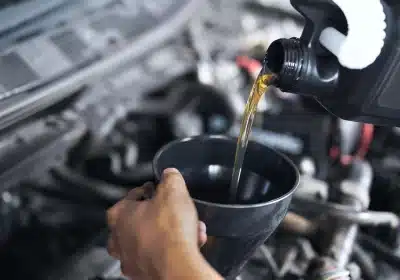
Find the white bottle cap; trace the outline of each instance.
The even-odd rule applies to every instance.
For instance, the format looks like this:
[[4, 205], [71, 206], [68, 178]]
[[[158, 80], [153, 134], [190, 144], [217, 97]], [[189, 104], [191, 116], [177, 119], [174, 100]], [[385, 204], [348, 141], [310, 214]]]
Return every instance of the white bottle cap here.
[[330, 26], [321, 32], [320, 43], [337, 57], [341, 65], [350, 69], [364, 69], [373, 63], [381, 53], [386, 35], [385, 29], [386, 29], [385, 15], [382, 4], [379, 0], [332, 0], [343, 12], [347, 20], [348, 28], [348, 35], [346, 36]]

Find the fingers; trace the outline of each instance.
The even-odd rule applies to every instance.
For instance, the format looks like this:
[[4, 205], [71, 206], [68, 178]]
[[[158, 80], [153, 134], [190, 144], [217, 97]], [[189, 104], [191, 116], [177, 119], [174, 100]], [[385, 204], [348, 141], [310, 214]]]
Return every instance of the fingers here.
[[119, 249], [116, 243], [116, 239], [114, 238], [112, 234], [111, 234], [108, 240], [108, 244], [107, 248], [109, 255], [117, 259], [120, 259], [120, 254]]
[[187, 195], [188, 197], [188, 191], [183, 177], [179, 171], [177, 169], [173, 168], [169, 168], [164, 170], [160, 183], [157, 188], [157, 195], [162, 195], [160, 196], [169, 195]]
[[[114, 235], [112, 234], [111, 234], [108, 240], [108, 245], [107, 250], [108, 248], [108, 253], [113, 257], [117, 259], [120, 259], [120, 254], [119, 249], [116, 243], [116, 239]], [[206, 244], [207, 240], [206, 226], [203, 221], [199, 221], [198, 226], [198, 245], [200, 248]]]
[[146, 182], [143, 186], [135, 188], [129, 191], [129, 192], [125, 198], [116, 204], [107, 211], [107, 222], [109, 226], [110, 230], [114, 228], [119, 214], [129, 200], [131, 204], [133, 200], [134, 201], [141, 201], [145, 200], [150, 199], [153, 195], [155, 188], [154, 184], [150, 182]]
[[122, 200], [116, 204], [107, 211], [107, 223], [109, 227], [110, 230], [114, 229], [120, 212], [121, 210], [124, 206], [125, 200]]
[[155, 190], [155, 186], [154, 183], [150, 182], [147, 182], [142, 186], [131, 190], [126, 197], [126, 199], [134, 201], [141, 201], [149, 199], [152, 197]]
[[117, 240], [114, 234], [118, 218], [123, 208], [129, 203], [131, 204], [135, 202], [144, 200], [149, 199], [152, 197], [155, 188], [153, 183], [149, 182], [143, 185], [142, 187], [138, 187], [133, 189], [129, 192], [125, 198], [117, 203], [107, 211], [107, 221], [109, 228], [111, 232], [108, 242], [108, 250], [109, 254], [115, 258], [119, 259], [120, 257], [119, 249], [117, 245]]
[[201, 221], [199, 221], [198, 226], [198, 243], [199, 247], [200, 247], [204, 246], [207, 241], [206, 225]]

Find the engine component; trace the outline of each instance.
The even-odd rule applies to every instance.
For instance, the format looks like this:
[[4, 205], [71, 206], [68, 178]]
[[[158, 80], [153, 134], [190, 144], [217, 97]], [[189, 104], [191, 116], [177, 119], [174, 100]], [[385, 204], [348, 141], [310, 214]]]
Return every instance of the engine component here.
[[[91, 11], [90, 17], [81, 14], [75, 18], [67, 20], [67, 26], [55, 28], [16, 45], [3, 52], [0, 56], [1, 90], [1, 98], [10, 97], [7, 101], [0, 103], [0, 127], [5, 127], [26, 116], [57, 102], [70, 95], [84, 85], [97, 79], [102, 75], [110, 72], [128, 60], [136, 58], [148, 51], [149, 44], [154, 48], [172, 37], [181, 29], [191, 15], [199, 1], [183, 0], [166, 5], [163, 0], [155, 6], [139, 2], [137, 6], [121, 4], [99, 8]], [[15, 77], [8, 74], [16, 72], [21, 73]], [[49, 64], [54, 66], [49, 68]], [[20, 110], [23, 105], [24, 110]]]
[[225, 134], [231, 127], [237, 118], [235, 111], [231, 104], [227, 95], [211, 86], [207, 86], [197, 83], [193, 83], [191, 84], [181, 84], [171, 90], [171, 94], [177, 97], [176, 109], [173, 119], [174, 135], [180, 138], [197, 135], [205, 133], [208, 134]]
[[313, 280], [318, 280], [316, 279], [325, 280], [344, 280], [357, 279], [355, 278], [350, 278], [350, 273], [348, 270], [344, 270], [336, 267], [336, 266], [335, 262], [328, 258], [322, 258], [317, 260], [312, 264], [310, 268], [310, 272], [308, 274], [308, 279]]
[[65, 0], [60, 0], [45, 2], [39, 0], [33, 1], [17, 1], [20, 3], [17, 4], [13, 1], [2, 1], [0, 4], [1, 9], [0, 14], [1, 21], [0, 22], [0, 34], [17, 27], [38, 17], [54, 9], [58, 8], [66, 2]]
[[7, 192], [2, 192], [0, 202], [0, 215], [1, 219], [0, 226], [0, 242], [4, 242], [9, 236], [12, 232], [15, 227], [20, 225], [21, 219], [20, 211], [21, 205], [21, 200], [19, 196], [12, 193], [5, 191]]
[[[93, 247], [89, 248], [73, 258], [68, 262], [56, 273], [52, 274], [49, 279], [72, 280], [77, 279], [100, 280], [125, 280], [127, 279], [121, 276], [120, 262], [110, 257], [105, 248], [95, 244]], [[100, 239], [99, 235], [96, 239]]]
[[[295, 112], [282, 112], [277, 115], [263, 114], [263, 121], [262, 130], [258, 128], [253, 128], [251, 138], [256, 141], [263, 143], [283, 152], [291, 157], [296, 163], [300, 163], [304, 156], [312, 158], [316, 163], [316, 178], [321, 179], [326, 179], [328, 164], [329, 164], [328, 147], [330, 141], [331, 125], [331, 117], [323, 115], [308, 114], [304, 112]], [[239, 125], [232, 128], [232, 135], [237, 136], [239, 133]]]
[[[2, 182], [2, 191], [6, 190], [25, 180], [31, 179], [35, 179], [35, 176], [39, 176], [51, 167], [56, 166], [63, 163], [71, 145], [78, 142], [85, 132], [85, 125], [77, 121], [77, 116], [67, 114], [63, 116], [50, 116], [44, 120], [40, 120], [24, 126], [10, 136], [3, 136], [1, 156], [4, 160], [3, 164], [0, 168], [0, 179]], [[38, 166], [36, 162], [42, 162]]]
[[[3, 135], [1, 150], [1, 156], [4, 162], [0, 168], [0, 179], [2, 182], [1, 195], [2, 199], [0, 203], [2, 225], [0, 229], [1, 234], [0, 239], [6, 238], [10, 228], [21, 224], [21, 217], [20, 208], [24, 206], [19, 193], [15, 190], [21, 183], [34, 180], [38, 182], [45, 180], [43, 174], [53, 167], [63, 163], [72, 144], [78, 142], [85, 132], [85, 126], [70, 115], [68, 116], [49, 116], [48, 118], [27, 124], [21, 127], [10, 137], [10, 135]], [[15, 219], [14, 223], [6, 223], [11, 219]]]

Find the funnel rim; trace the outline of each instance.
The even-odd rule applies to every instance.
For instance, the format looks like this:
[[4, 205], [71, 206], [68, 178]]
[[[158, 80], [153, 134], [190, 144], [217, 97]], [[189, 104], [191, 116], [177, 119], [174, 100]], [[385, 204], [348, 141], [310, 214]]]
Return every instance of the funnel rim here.
[[[200, 204], [221, 208], [230, 209], [249, 209], [263, 207], [275, 204], [284, 200], [292, 196], [296, 190], [299, 184], [300, 180], [300, 173], [295, 165], [287, 156], [280, 152], [266, 145], [250, 140], [249, 143], [254, 143], [254, 144], [263, 146], [281, 157], [292, 167], [296, 174], [296, 179], [291, 189], [283, 195], [279, 197], [269, 201], [260, 203], [252, 204], [244, 205], [246, 204], [225, 204], [209, 202], [191, 197], [194, 202]], [[208, 140], [212, 139], [223, 140], [235, 140], [235, 138], [230, 136], [222, 135], [209, 135], [205, 134], [178, 139], [172, 141], [163, 146], [156, 154], [153, 160], [153, 167], [155, 175], [158, 180], [162, 177], [158, 169], [158, 161], [161, 156], [163, 152], [176, 145], [180, 143], [187, 142], [195, 140]]]

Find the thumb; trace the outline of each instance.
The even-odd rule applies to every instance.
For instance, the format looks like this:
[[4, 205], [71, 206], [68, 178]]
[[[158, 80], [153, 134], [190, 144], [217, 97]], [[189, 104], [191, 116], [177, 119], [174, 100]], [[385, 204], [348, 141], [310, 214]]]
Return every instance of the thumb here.
[[164, 195], [184, 195], [189, 196], [189, 194], [183, 177], [179, 171], [177, 169], [173, 168], [168, 168], [163, 171], [163, 172], [161, 180], [157, 188], [157, 194]]

